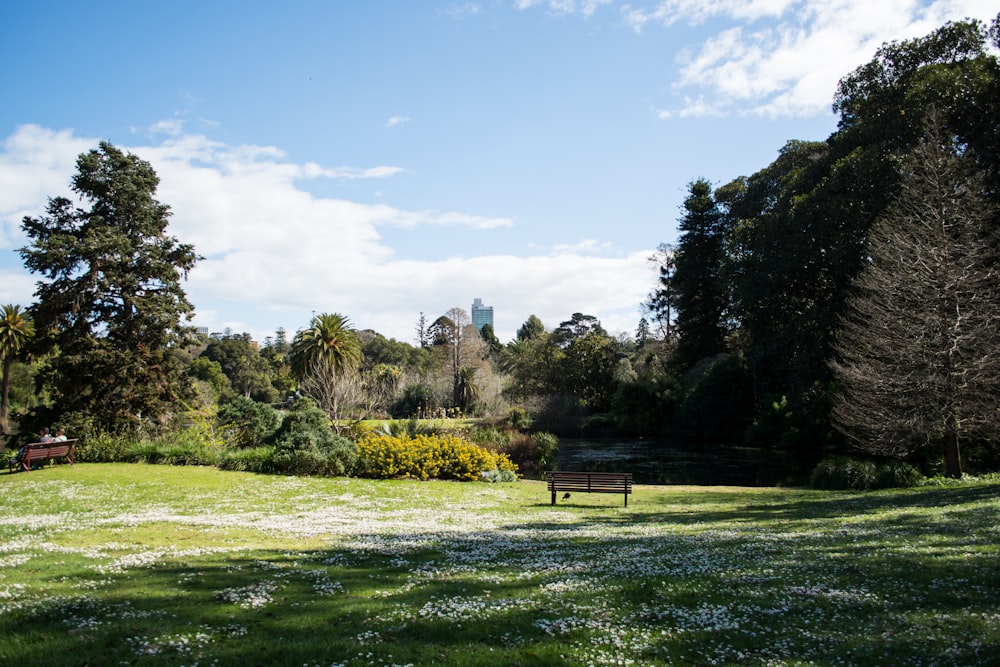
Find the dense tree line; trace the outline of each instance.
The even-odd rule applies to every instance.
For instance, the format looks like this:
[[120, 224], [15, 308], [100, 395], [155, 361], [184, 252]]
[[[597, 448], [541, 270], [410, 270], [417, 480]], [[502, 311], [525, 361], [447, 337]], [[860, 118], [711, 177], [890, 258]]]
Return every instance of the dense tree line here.
[[[996, 400], [981, 400], [997, 382], [997, 343], [977, 334], [974, 346], [966, 334], [979, 321], [997, 322], [995, 270], [998, 254], [996, 205], [999, 197], [1000, 67], [989, 45], [1000, 46], [998, 22], [988, 29], [977, 21], [948, 24], [925, 38], [883, 45], [873, 60], [841, 80], [833, 106], [840, 116], [838, 128], [826, 141], [790, 141], [768, 167], [710, 191], [706, 180], [691, 183], [673, 266], [651, 298], [653, 313], [674, 307], [680, 340], [672, 357], [678, 373], [688, 373], [717, 349], [732, 355], [745, 369], [747, 388], [731, 383], [733, 395], [752, 394], [754, 406], [743, 436], [752, 442], [780, 448], [797, 473], [803, 473], [827, 453], [853, 449], [882, 454], [913, 455], [912, 439], [949, 440], [947, 474], [961, 474], [953, 427], [961, 420], [980, 442], [993, 444], [977, 454], [976, 467], [996, 465], [998, 431]], [[944, 209], [949, 233], [932, 240], [940, 246], [956, 243], [959, 231], [978, 240], [976, 260], [964, 254], [936, 261], [931, 277], [920, 281], [922, 259], [902, 230], [911, 220], [932, 217]], [[947, 401], [962, 403], [942, 411], [925, 386], [943, 377], [918, 361], [959, 346], [959, 339], [921, 337], [927, 321], [937, 321], [940, 328], [964, 326], [960, 342], [979, 365], [963, 367], [963, 381], [953, 375]], [[942, 147], [936, 159], [957, 161], [976, 177], [954, 177], [933, 194], [912, 184], [929, 165], [912, 157], [930, 145]], [[903, 329], [899, 317], [890, 324], [899, 329], [887, 338], [888, 315], [878, 309], [894, 294], [885, 277], [892, 274], [912, 290], [911, 302], [895, 306], [910, 313], [910, 328]], [[869, 373], [867, 390], [858, 376], [861, 363], [873, 364], [881, 355], [883, 377], [891, 366], [908, 369], [887, 397], [872, 394], [879, 381]], [[934, 303], [940, 312], [955, 306], [961, 300], [961, 322], [933, 316], [926, 306]], [[958, 283], [946, 274], [952, 259], [977, 274]], [[910, 445], [903, 447], [896, 422], [910, 411]], [[897, 258], [889, 273], [875, 274], [882, 258]], [[961, 207], [953, 199], [956, 192], [967, 194]], [[963, 394], [966, 380], [979, 388]]]

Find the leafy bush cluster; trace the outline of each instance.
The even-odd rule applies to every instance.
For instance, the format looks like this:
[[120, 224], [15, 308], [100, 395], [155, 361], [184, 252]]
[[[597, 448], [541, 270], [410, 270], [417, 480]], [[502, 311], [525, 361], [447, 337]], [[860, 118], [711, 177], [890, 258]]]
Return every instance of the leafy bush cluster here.
[[268, 405], [245, 397], [239, 396], [220, 408], [216, 417], [222, 436], [232, 447], [255, 447], [260, 445], [278, 428], [282, 421], [280, 413]]
[[506, 455], [514, 463], [521, 474], [533, 476], [541, 474], [545, 471], [554, 469], [558, 453], [558, 437], [551, 433], [541, 431], [530, 434], [494, 426], [486, 426], [474, 430], [471, 437], [475, 443], [491, 451]]
[[435, 435], [453, 432], [455, 429], [447, 424], [446, 420], [430, 419], [421, 419], [417, 417], [399, 420], [389, 420], [382, 423], [380, 427], [381, 432], [386, 434], [395, 436], [406, 435], [410, 437], [414, 437], [418, 435]]
[[241, 397], [229, 403], [218, 415], [217, 429], [189, 427], [157, 438], [136, 439], [134, 435], [100, 433], [84, 438], [78, 456], [79, 461], [154, 463], [176, 465], [215, 465], [225, 469], [259, 473], [328, 476], [355, 475], [374, 478], [406, 477], [424, 479], [516, 481], [518, 468], [507, 454], [486, 449], [452, 433], [441, 432], [439, 428], [426, 428], [415, 420], [390, 423], [380, 434], [367, 433], [355, 441], [335, 433], [325, 412], [309, 400], [299, 400], [284, 416], [268, 406]]
[[294, 408], [289, 411], [271, 438], [275, 449], [273, 463], [275, 472], [306, 475], [339, 476], [348, 475], [353, 471], [357, 458], [357, 448], [354, 442], [335, 434], [330, 427], [330, 422], [326, 413], [311, 401], [303, 400], [296, 403]]
[[508, 446], [504, 451], [519, 467], [523, 474], [540, 475], [546, 471], [555, 469], [558, 452], [558, 437], [549, 432], [536, 432], [529, 434], [519, 433], [514, 436]]
[[915, 486], [923, 480], [923, 475], [913, 466], [905, 462], [895, 461], [876, 462], [872, 460], [843, 457], [836, 457], [822, 460], [813, 471], [810, 484], [814, 488], [832, 490], [867, 490]]
[[74, 458], [80, 462], [114, 462], [147, 463], [173, 465], [219, 465], [224, 457], [225, 449], [199, 429], [190, 428], [166, 433], [157, 437], [145, 437], [139, 438], [127, 432], [115, 433], [99, 432], [82, 437]]
[[373, 433], [361, 439], [357, 444], [358, 452], [357, 475], [376, 479], [399, 478], [469, 480], [483, 479], [501, 481], [515, 479], [517, 467], [506, 454], [490, 451], [454, 435], [394, 435]]

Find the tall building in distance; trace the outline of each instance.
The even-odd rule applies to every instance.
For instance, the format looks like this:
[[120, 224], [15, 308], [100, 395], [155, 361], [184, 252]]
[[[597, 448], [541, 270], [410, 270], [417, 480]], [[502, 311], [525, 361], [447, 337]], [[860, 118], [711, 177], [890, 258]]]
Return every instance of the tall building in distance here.
[[471, 310], [471, 318], [478, 331], [481, 331], [484, 325], [488, 324], [493, 328], [493, 306], [483, 306], [481, 298], [475, 298]]

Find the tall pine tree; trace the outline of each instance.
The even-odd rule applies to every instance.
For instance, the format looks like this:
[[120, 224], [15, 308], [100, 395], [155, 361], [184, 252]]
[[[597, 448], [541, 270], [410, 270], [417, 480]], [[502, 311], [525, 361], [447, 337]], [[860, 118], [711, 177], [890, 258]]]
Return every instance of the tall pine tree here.
[[724, 253], [723, 217], [712, 195], [712, 187], [705, 179], [699, 179], [689, 185], [689, 194], [683, 205], [685, 212], [678, 227], [682, 233], [676, 248], [674, 273], [671, 282], [676, 314], [676, 330], [679, 336], [675, 359], [682, 370], [690, 368], [700, 360], [725, 351], [727, 291], [722, 276]]
[[181, 284], [198, 259], [192, 247], [165, 233], [170, 209], [154, 198], [159, 179], [150, 164], [103, 141], [98, 148], [79, 156], [71, 187], [85, 208], [64, 197], [50, 198], [45, 216], [24, 218], [22, 228], [31, 243], [19, 251], [28, 270], [40, 275], [31, 312], [38, 334], [37, 341], [42, 351], [49, 354], [38, 376], [53, 402], [55, 412], [39, 418], [77, 425], [89, 423], [101, 429], [159, 423], [184, 404], [189, 388], [172, 348], [192, 331], [184, 324], [194, 313]]

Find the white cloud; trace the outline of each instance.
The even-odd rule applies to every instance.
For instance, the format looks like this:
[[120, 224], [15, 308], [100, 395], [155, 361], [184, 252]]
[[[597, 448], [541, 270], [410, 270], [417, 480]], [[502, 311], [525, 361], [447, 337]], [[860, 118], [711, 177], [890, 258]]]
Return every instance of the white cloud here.
[[[611, 251], [607, 244], [590, 240], [525, 257], [483, 254], [482, 235], [467, 255], [442, 261], [401, 260], [380, 234], [382, 227], [459, 226], [485, 231], [514, 224], [512, 220], [459, 212], [409, 211], [390, 206], [315, 196], [302, 186], [305, 178], [336, 177], [345, 169], [291, 163], [274, 147], [228, 146], [197, 135], [180, 135], [154, 145], [123, 147], [149, 161], [162, 179], [156, 196], [173, 208], [169, 231], [206, 258], [192, 271], [185, 289], [198, 311], [196, 323], [217, 332], [228, 326], [237, 331], [247, 330], [260, 341], [280, 326], [292, 330], [306, 323], [309, 311], [346, 313], [358, 327], [375, 329], [400, 340], [411, 340], [419, 311], [435, 317], [454, 305], [468, 309], [474, 296], [495, 307], [497, 335], [508, 340], [529, 315], [534, 314], [553, 327], [576, 311], [597, 315], [609, 330], [634, 329], [639, 316], [638, 306], [654, 280], [647, 261], [649, 249], [626, 257], [602, 257]], [[39, 212], [47, 196], [66, 193], [78, 153], [97, 146], [97, 140], [75, 137], [72, 132], [25, 126], [4, 141], [0, 161], [0, 214], [5, 220], [24, 210]], [[0, 263], [7, 302], [30, 304], [34, 279], [19, 269], [19, 258]], [[30, 189], [15, 197], [12, 185], [29, 183], [16, 167], [31, 165]]]
[[668, 119], [678, 117], [682, 118], [691, 117], [719, 117], [724, 116], [726, 110], [724, 105], [713, 105], [706, 101], [703, 95], [696, 98], [685, 97], [684, 103], [681, 109], [677, 110], [668, 109], [656, 110], [657, 117], [661, 119]]
[[591, 17], [602, 6], [611, 4], [614, 0], [515, 0], [514, 5], [516, 9], [523, 10], [541, 6], [546, 8], [549, 13], [556, 16], [562, 16], [578, 14], [586, 18]]
[[591, 239], [586, 239], [576, 243], [570, 244], [560, 244], [555, 246], [553, 250], [553, 255], [563, 255], [567, 254], [572, 255], [579, 254], [594, 255], [610, 251], [612, 248], [610, 243], [606, 242], [601, 242]]
[[171, 119], [169, 120], [159, 121], [150, 127], [149, 132], [154, 135], [162, 134], [172, 136], [180, 136], [183, 132], [183, 121], [176, 119]]
[[0, 304], [16, 304], [25, 307], [33, 301], [32, 295], [35, 288], [35, 278], [28, 274], [21, 271], [6, 269], [0, 269]]
[[402, 115], [394, 115], [387, 120], [386, 125], [388, 127], [396, 127], [402, 125], [408, 124], [411, 120], [410, 116]]
[[453, 4], [440, 11], [446, 16], [455, 20], [459, 20], [478, 15], [482, 13], [482, 8], [478, 3], [469, 2], [462, 4]]
[[96, 146], [97, 141], [75, 138], [71, 130], [54, 131], [33, 125], [22, 125], [0, 144], [0, 249], [16, 248], [23, 244], [23, 236], [19, 228], [24, 215], [35, 215], [43, 211], [48, 197], [62, 192], [63, 196], [71, 196], [68, 188], [69, 178], [75, 168], [76, 159], [79, 154]]
[[754, 21], [759, 19], [780, 17], [793, 5], [798, 4], [801, 0], [664, 0], [651, 9], [636, 8], [629, 4], [624, 5], [621, 11], [627, 25], [639, 32], [648, 24], [667, 26], [680, 22], [696, 25], [701, 24], [712, 18], [722, 16], [745, 21]]
[[421, 225], [458, 226], [484, 230], [510, 226], [515, 223], [509, 218], [494, 218], [471, 215], [459, 212], [439, 213], [428, 211], [409, 212], [394, 210], [387, 221], [392, 225], [404, 228], [411, 228]]
[[681, 22], [696, 26], [712, 20], [713, 31], [696, 50], [682, 54], [675, 84], [678, 90], [701, 89], [701, 95], [686, 98], [680, 109], [661, 112], [662, 117], [715, 115], [722, 111], [780, 117], [813, 115], [829, 111], [838, 80], [872, 58], [884, 42], [924, 36], [951, 19], [978, 18], [988, 22], [996, 13], [995, 4], [984, 0], [938, 0], [926, 3], [916, 0], [831, 0], [820, 2], [813, 0], [667, 0], [650, 9], [626, 5], [621, 9], [626, 23], [638, 31], [650, 25], [670, 26]]

